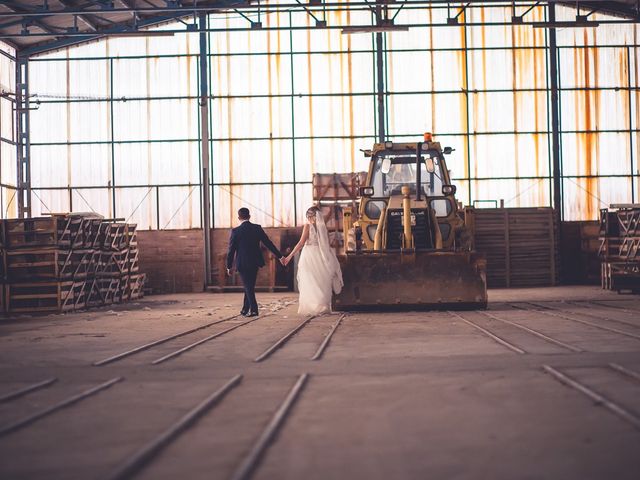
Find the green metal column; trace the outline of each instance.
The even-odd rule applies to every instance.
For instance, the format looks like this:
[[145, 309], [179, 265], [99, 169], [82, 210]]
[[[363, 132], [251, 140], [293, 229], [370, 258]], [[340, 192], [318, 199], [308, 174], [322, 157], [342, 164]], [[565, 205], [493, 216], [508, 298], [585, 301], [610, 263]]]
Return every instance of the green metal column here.
[[[558, 84], [558, 69], [557, 47], [556, 32], [555, 28], [549, 28], [549, 78], [551, 94], [551, 112], [553, 176], [553, 205], [555, 212], [557, 222], [561, 221], [563, 206], [561, 188], [560, 133], [559, 105]], [[551, 2], [548, 7], [549, 11], [549, 22], [552, 23], [556, 21], [555, 12], [555, 5]]]
[[17, 173], [18, 218], [26, 218], [32, 216], [31, 202], [30, 147], [30, 118], [29, 114], [30, 108], [29, 99], [28, 76], [28, 58], [18, 56], [16, 63], [16, 102], [15, 106], [16, 118]]
[[[375, 35], [376, 65], [377, 87], [377, 105], [378, 127], [378, 142], [383, 143], [386, 139], [386, 134], [385, 127], [386, 123], [385, 118], [385, 98], [384, 91], [385, 87], [384, 76], [384, 54], [383, 33], [378, 31]], [[375, 11], [376, 24], [380, 25], [382, 22], [382, 12], [381, 5], [377, 3]]]
[[201, 186], [202, 192], [202, 208], [204, 240], [204, 259], [205, 289], [211, 282], [211, 258], [210, 225], [211, 212], [210, 205], [210, 185], [209, 162], [209, 136], [208, 77], [207, 72], [208, 68], [207, 49], [207, 14], [199, 14], [199, 27], [200, 31], [199, 35], [200, 45], [199, 57], [200, 91], [199, 101], [201, 124], [201, 156], [202, 160], [201, 164], [202, 172]]

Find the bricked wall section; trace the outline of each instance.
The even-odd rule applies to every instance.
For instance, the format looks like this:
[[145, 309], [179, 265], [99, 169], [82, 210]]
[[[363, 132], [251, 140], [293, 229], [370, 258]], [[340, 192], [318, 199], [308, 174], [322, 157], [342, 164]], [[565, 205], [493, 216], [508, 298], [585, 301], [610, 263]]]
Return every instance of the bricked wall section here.
[[153, 293], [174, 293], [197, 292], [203, 290], [204, 276], [203, 231], [198, 229], [187, 230], [138, 231], [139, 259], [140, 271], [147, 274], [147, 287], [151, 288]]
[[[203, 234], [201, 229], [179, 230], [138, 231], [139, 257], [140, 271], [147, 274], [147, 287], [151, 287], [152, 293], [180, 293], [201, 291], [204, 283], [204, 271]], [[239, 285], [239, 279], [225, 277], [224, 260], [227, 251], [230, 229], [214, 229], [211, 236], [212, 244], [212, 276], [214, 285]], [[280, 265], [275, 263], [273, 255], [265, 249], [263, 253], [268, 266], [261, 269], [257, 281], [257, 286], [269, 286], [273, 277], [276, 284], [282, 286], [293, 285], [292, 269], [283, 269]], [[276, 246], [286, 253], [287, 249], [293, 247], [301, 234], [301, 228], [265, 228], [266, 232]]]

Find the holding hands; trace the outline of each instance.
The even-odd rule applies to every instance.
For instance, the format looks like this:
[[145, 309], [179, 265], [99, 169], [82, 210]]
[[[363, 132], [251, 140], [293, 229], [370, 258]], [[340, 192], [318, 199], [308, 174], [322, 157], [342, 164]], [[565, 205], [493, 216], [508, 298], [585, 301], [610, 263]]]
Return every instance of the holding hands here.
[[292, 255], [290, 255], [286, 257], [285, 256], [281, 257], [280, 260], [281, 264], [286, 267], [291, 261], [292, 259]]

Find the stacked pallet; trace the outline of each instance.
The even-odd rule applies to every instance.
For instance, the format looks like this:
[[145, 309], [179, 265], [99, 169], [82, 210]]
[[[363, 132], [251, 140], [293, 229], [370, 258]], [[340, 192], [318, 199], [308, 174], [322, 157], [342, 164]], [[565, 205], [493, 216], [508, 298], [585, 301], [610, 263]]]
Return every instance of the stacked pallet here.
[[487, 282], [489, 287], [523, 287], [555, 285], [557, 281], [557, 260], [556, 230], [552, 208], [484, 208], [474, 210], [474, 235], [475, 249], [479, 252], [485, 254], [487, 259]]
[[357, 206], [357, 201], [359, 194], [359, 187], [365, 184], [367, 172], [365, 172], [337, 174], [339, 173], [326, 174], [313, 174], [313, 200], [320, 208], [326, 223], [330, 239], [331, 245], [338, 250], [342, 248], [343, 243], [342, 230], [342, 209], [346, 206], [350, 206], [355, 209]]
[[142, 297], [144, 274], [138, 273], [138, 252], [136, 232], [136, 225], [104, 221], [102, 217], [94, 214], [53, 214], [47, 217], [2, 220], [1, 228], [3, 294], [2, 311], [6, 313], [63, 312], [122, 302]]
[[630, 291], [634, 293], [640, 293], [640, 204], [629, 204], [627, 205], [613, 205], [608, 209], [601, 210], [600, 223], [600, 248], [598, 253], [601, 260], [601, 282], [603, 288], [618, 291]]

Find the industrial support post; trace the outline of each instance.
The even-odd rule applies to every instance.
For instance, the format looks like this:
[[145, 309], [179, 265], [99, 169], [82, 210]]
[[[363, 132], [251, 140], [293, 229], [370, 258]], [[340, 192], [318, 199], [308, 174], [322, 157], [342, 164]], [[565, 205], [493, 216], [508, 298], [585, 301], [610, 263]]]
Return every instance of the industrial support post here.
[[200, 92], [201, 138], [201, 150], [202, 168], [201, 175], [203, 230], [204, 236], [204, 261], [205, 289], [211, 282], [211, 254], [210, 231], [210, 219], [211, 215], [210, 202], [209, 146], [209, 137], [208, 86], [207, 73], [208, 69], [207, 46], [207, 14], [199, 14], [199, 41]]
[[30, 159], [30, 138], [29, 134], [30, 130], [30, 107], [28, 83], [28, 58], [18, 56], [16, 63], [16, 102], [15, 106], [16, 120], [17, 172], [17, 183], [18, 217], [23, 218], [31, 217], [32, 213], [31, 206], [31, 182]]
[[[562, 245], [562, 232], [561, 225], [563, 206], [561, 181], [562, 177], [561, 167], [559, 101], [558, 74], [558, 55], [556, 31], [552, 26], [549, 30], [549, 76], [551, 95], [552, 160], [553, 162], [553, 196], [554, 220], [556, 231], [556, 245]], [[554, 3], [550, 2], [548, 6], [549, 17], [548, 20], [552, 25], [556, 20]]]
[[[551, 94], [551, 132], [552, 136], [553, 186], [553, 204], [556, 224], [559, 230], [562, 217], [562, 194], [561, 181], [562, 175], [560, 157], [560, 130], [559, 107], [558, 78], [558, 67], [556, 31], [552, 26], [549, 30], [549, 78]], [[548, 6], [548, 10], [549, 16], [548, 21], [553, 24], [556, 20], [555, 15], [555, 5], [550, 2]]]
[[[376, 32], [375, 36], [376, 44], [376, 57], [377, 91], [377, 103], [378, 125], [378, 142], [381, 143], [385, 142], [386, 138], [385, 129], [385, 121], [384, 74], [384, 53], [383, 36], [382, 32]], [[376, 22], [379, 26], [382, 21], [382, 16], [381, 5], [378, 3], [375, 10], [376, 16]]]

